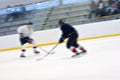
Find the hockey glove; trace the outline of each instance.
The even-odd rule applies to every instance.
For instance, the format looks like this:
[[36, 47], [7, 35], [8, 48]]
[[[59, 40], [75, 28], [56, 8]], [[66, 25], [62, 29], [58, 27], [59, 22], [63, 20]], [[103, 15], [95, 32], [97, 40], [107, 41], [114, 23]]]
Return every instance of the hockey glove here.
[[64, 42], [64, 38], [62, 36], [59, 40], [59, 44], [60, 43]]
[[29, 38], [28, 41], [28, 43], [32, 44], [33, 43], [33, 39], [31, 38]]
[[24, 38], [24, 37], [23, 33], [20, 33], [20, 38]]

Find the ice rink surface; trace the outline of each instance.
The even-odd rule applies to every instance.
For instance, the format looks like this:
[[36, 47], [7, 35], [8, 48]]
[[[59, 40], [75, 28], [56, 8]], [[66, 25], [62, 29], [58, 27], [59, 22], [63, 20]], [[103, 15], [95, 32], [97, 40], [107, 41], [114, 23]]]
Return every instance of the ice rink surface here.
[[[100, 39], [96, 39], [83, 41], [79, 41], [79, 43], [85, 47], [87, 49], [88, 53], [85, 55], [83, 55], [78, 58], [72, 58], [70, 57], [74, 54], [67, 49], [66, 48], [64, 43], [57, 46], [55, 50], [55, 54], [48, 55], [45, 59], [38, 61], [35, 60], [42, 57], [47, 53], [45, 53], [41, 50], [40, 49], [41, 53], [39, 55], [35, 55], [32, 50], [33, 49], [27, 49], [26, 58], [19, 58], [20, 52], [21, 54], [20, 50], [8, 51], [4, 52], [0, 52], [0, 80], [120, 80], [120, 37], [110, 37], [108, 38]], [[48, 51], [55, 45], [50, 45], [52, 46], [43, 46], [41, 47]]]

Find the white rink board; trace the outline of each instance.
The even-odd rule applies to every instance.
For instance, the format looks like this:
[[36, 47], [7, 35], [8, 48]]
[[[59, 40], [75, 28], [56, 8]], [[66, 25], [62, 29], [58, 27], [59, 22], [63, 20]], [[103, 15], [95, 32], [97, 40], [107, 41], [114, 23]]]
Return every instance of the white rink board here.
[[[112, 34], [120, 34], [120, 25], [119, 27], [120, 23], [120, 20], [118, 19], [119, 20], [114, 20], [101, 22], [86, 24], [82, 25], [78, 25], [74, 26], [78, 31], [79, 35], [80, 38], [84, 38], [98, 36], [102, 36]], [[45, 43], [54, 42], [58, 41], [58, 40], [61, 35], [61, 30], [60, 32], [59, 28], [55, 28], [57, 29], [52, 29], [48, 30], [38, 31], [34, 32], [33, 36], [37, 44], [41, 44]], [[7, 36], [1, 37], [0, 38], [0, 42], [1, 46], [0, 44], [0, 49], [9, 48], [16, 47], [20, 46], [18, 34], [14, 35]]]

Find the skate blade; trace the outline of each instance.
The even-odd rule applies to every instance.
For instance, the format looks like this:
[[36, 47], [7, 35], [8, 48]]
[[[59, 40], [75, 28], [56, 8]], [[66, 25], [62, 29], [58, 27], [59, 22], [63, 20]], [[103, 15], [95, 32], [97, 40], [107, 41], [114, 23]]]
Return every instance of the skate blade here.
[[83, 52], [83, 53], [78, 54], [80, 55], [75, 55], [71, 57], [73, 58], [78, 58], [82, 56], [87, 54], [87, 52]]
[[86, 52], [81, 52], [80, 55], [86, 55], [88, 53]]
[[80, 57], [80, 53], [79, 55], [75, 55], [71, 57], [73, 58], [79, 58]]

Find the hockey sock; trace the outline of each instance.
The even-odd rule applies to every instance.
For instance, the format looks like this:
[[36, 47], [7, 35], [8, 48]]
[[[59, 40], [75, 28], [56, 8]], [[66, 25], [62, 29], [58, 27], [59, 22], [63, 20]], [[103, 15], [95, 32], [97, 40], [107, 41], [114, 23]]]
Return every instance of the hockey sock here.
[[21, 53], [22, 51], [23, 55], [26, 51], [26, 45], [28, 44], [26, 44], [22, 45]]
[[37, 46], [35, 46], [33, 48], [35, 52], [37, 50]]
[[22, 51], [22, 55], [23, 54], [27, 51], [24, 49], [20, 50]]
[[71, 46], [70, 49], [73, 53], [77, 53], [77, 51], [75, 47]]
[[35, 41], [33, 41], [32, 44], [34, 51], [37, 51], [37, 47], [35, 43]]
[[80, 46], [79, 45], [78, 49], [83, 51], [84, 49], [85, 51], [84, 47]]

